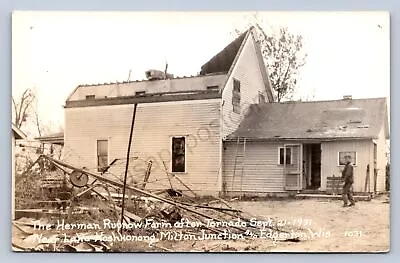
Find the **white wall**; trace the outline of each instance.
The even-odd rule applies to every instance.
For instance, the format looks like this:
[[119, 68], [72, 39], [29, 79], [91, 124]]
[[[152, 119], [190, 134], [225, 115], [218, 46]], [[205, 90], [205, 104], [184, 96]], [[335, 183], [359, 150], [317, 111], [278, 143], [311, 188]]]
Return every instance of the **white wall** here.
[[[274, 142], [246, 142], [245, 158], [237, 158], [235, 177], [233, 182], [233, 177], [236, 153], [239, 156], [243, 155], [243, 144], [240, 144], [238, 148], [236, 142], [225, 142], [223, 154], [224, 158], [223, 166], [224, 170], [224, 184], [226, 192], [234, 192], [238, 193], [241, 190], [248, 193], [253, 192], [262, 193], [285, 192], [283, 170], [284, 166], [278, 164], [279, 156], [278, 148], [283, 147], [284, 143]], [[241, 179], [241, 168], [244, 167], [243, 176]]]
[[377, 174], [378, 172], [377, 179], [377, 191], [380, 192], [384, 192], [386, 189], [386, 170], [387, 158], [388, 146], [386, 141], [384, 128], [382, 127], [381, 131], [380, 132], [378, 140], [376, 141], [377, 145], [377, 170], [378, 168]]
[[[151, 103], [138, 105], [131, 151], [131, 156], [137, 156], [141, 159], [131, 162], [129, 171], [136, 177], [143, 176], [146, 166], [145, 161], [150, 159], [154, 160], [153, 168], [149, 180], [161, 179], [148, 185], [152, 188], [169, 188], [169, 183], [163, 169], [162, 161], [166, 162], [168, 169], [170, 169], [171, 136], [187, 136], [187, 154], [186, 158], [187, 166], [187, 173], [178, 176], [195, 191], [204, 194], [218, 194], [219, 188], [219, 172], [220, 163], [219, 156], [220, 138], [219, 133], [220, 99], [209, 100]], [[106, 106], [75, 108], [65, 108], [65, 143], [63, 159], [72, 164], [79, 167], [86, 167], [93, 171], [96, 171], [96, 140], [101, 139], [109, 139], [109, 163], [115, 158], [126, 158], [133, 107], [133, 105], [114, 105]], [[124, 166], [120, 166], [121, 169], [109, 169], [122, 178]]]
[[370, 164], [370, 182], [371, 192], [373, 189], [373, 145], [372, 140], [352, 140], [350, 141], [343, 141], [321, 142], [321, 190], [326, 190], [326, 184], [327, 178], [332, 176], [339, 177], [341, 176], [341, 171], [344, 166], [338, 166], [338, 152], [347, 151], [357, 151], [357, 163], [354, 167], [354, 192], [364, 192], [365, 188], [365, 184], [367, 165]]
[[208, 86], [219, 86], [221, 89], [227, 78], [226, 74], [215, 75], [185, 78], [149, 81], [144, 81], [115, 84], [96, 85], [88, 86], [80, 86], [75, 90], [69, 99], [70, 101], [85, 100], [87, 95], [94, 95], [98, 98], [108, 98], [124, 96], [134, 96], [137, 91], [144, 91], [149, 94], [154, 93], [199, 90], [206, 90]]
[[12, 215], [11, 216], [13, 221], [15, 218], [15, 164], [15, 138], [14, 131], [12, 131], [11, 150], [12, 148], [12, 176], [12, 183], [11, 191], [12, 193], [11, 204], [12, 212], [11, 210]]
[[[235, 131], [246, 113], [249, 105], [260, 102], [258, 95], [260, 91], [265, 97], [267, 99], [265, 88], [256, 54], [255, 45], [253, 37], [249, 36], [243, 47], [243, 49], [238, 59], [224, 88], [222, 96], [223, 100], [223, 135], [224, 137]], [[241, 85], [241, 114], [233, 113], [232, 98], [233, 80], [234, 78], [240, 81]]]

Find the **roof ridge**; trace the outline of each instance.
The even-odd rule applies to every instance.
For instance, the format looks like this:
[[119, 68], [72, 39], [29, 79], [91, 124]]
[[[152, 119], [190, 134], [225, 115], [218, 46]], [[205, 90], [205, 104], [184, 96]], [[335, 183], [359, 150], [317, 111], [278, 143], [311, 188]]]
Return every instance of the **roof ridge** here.
[[[270, 104], [298, 104], [313, 103], [330, 102], [347, 101], [352, 101], [369, 100], [376, 100], [387, 99], [387, 97], [375, 97], [373, 98], [367, 98], [349, 99], [336, 99], [326, 100], [308, 101], [293, 101], [275, 102], [270, 102]], [[267, 102], [266, 104], [268, 104]]]
[[[251, 33], [251, 27], [245, 31], [241, 33], [233, 40], [205, 63], [201, 66], [201, 70], [200, 74], [205, 74], [208, 72], [213, 72], [215, 69], [215, 67], [221, 69], [221, 67], [226, 69], [226, 73], [230, 71], [238, 55], [241, 51], [243, 44]], [[233, 54], [228, 54], [228, 59], [226, 59], [226, 53], [229, 53], [231, 50]], [[223, 66], [221, 66], [221, 61], [223, 61]], [[225, 56], [225, 58], [221, 59], [222, 56]]]
[[[167, 79], [153, 80], [144, 79], [140, 80], [124, 81], [120, 82], [116, 81], [117, 82], [106, 82], [102, 83], [86, 84], [80, 84], [76, 87], [90, 87], [107, 85], [111, 85], [128, 84], [132, 83], [151, 82], [149, 81], [154, 82], [163, 80], [167, 80]], [[172, 78], [169, 79], [170, 80], [185, 79], [201, 77], [215, 76], [218, 75], [224, 75], [227, 73], [225, 72], [214, 72], [204, 75], [195, 75], [185, 76], [179, 77], [179, 76]]]

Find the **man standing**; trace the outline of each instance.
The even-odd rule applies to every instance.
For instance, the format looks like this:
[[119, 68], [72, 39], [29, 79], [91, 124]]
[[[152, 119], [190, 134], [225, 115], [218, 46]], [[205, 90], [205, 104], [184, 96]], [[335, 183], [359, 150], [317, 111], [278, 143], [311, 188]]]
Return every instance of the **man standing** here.
[[[353, 170], [353, 166], [351, 163], [351, 156], [347, 155], [346, 157], [345, 155], [345, 160], [346, 164], [342, 172], [342, 178], [344, 182], [343, 188], [342, 197], [344, 203], [343, 207], [350, 206], [354, 206], [355, 202], [353, 196], [353, 185], [354, 179]], [[347, 203], [350, 201], [350, 204]]]

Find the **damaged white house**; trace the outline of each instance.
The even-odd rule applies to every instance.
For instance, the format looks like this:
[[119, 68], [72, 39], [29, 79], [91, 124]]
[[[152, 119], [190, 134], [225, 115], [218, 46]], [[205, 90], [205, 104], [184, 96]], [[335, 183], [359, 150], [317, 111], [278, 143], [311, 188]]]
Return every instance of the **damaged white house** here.
[[[147, 80], [78, 86], [67, 99], [65, 107], [64, 160], [77, 167], [83, 167], [93, 172], [99, 172], [114, 160], [126, 158], [134, 103], [138, 104], [132, 141], [130, 175], [142, 174], [146, 167], [146, 161], [153, 160], [149, 184], [145, 187], [151, 189], [169, 188], [171, 183], [165, 179], [166, 170], [177, 177], [195, 192], [201, 195], [257, 195], [294, 192], [310, 189], [328, 191], [330, 187], [330, 178], [340, 176], [344, 154], [353, 156], [355, 168], [355, 192], [385, 191], [386, 142], [388, 129], [386, 99], [348, 99], [336, 101], [276, 103], [259, 45], [251, 28], [236, 39], [202, 66], [200, 75], [180, 78], [170, 76]], [[122, 175], [123, 171], [111, 170], [103, 176]], [[186, 191], [181, 185], [175, 185], [178, 190]]]

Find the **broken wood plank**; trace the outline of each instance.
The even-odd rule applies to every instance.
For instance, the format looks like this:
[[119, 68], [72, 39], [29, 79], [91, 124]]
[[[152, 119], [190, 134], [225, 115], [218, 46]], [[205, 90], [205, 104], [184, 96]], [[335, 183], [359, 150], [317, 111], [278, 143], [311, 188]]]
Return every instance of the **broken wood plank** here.
[[185, 203], [180, 202], [180, 204], [181, 204], [194, 207], [198, 208], [202, 208], [215, 210], [222, 211], [227, 211], [231, 212], [242, 213], [242, 211], [240, 210], [226, 208], [220, 207], [216, 207], [204, 205], [191, 204]]
[[[129, 186], [125, 186], [126, 188], [127, 189], [135, 191], [141, 194], [145, 195], [176, 206], [182, 209], [201, 216], [208, 219], [211, 219], [217, 222], [222, 222], [222, 221], [218, 219], [201, 212], [197, 211], [186, 206], [170, 200], [165, 198], [160, 197], [144, 190], [135, 187]], [[51, 161], [59, 164], [66, 167], [86, 174], [106, 183], [120, 188], [124, 187], [124, 184], [119, 183], [107, 178], [104, 178], [96, 174], [77, 168], [69, 164], [63, 162], [59, 160], [56, 160], [48, 156], [44, 155], [41, 155], [45, 158]], [[231, 229], [232, 228], [245, 232], [245, 229], [240, 227], [235, 226], [231, 226]]]
[[145, 189], [145, 187], [148, 181], [151, 171], [152, 166], [152, 162], [151, 159], [148, 163], [147, 169], [145, 173], [143, 185], [142, 183], [142, 189]]

